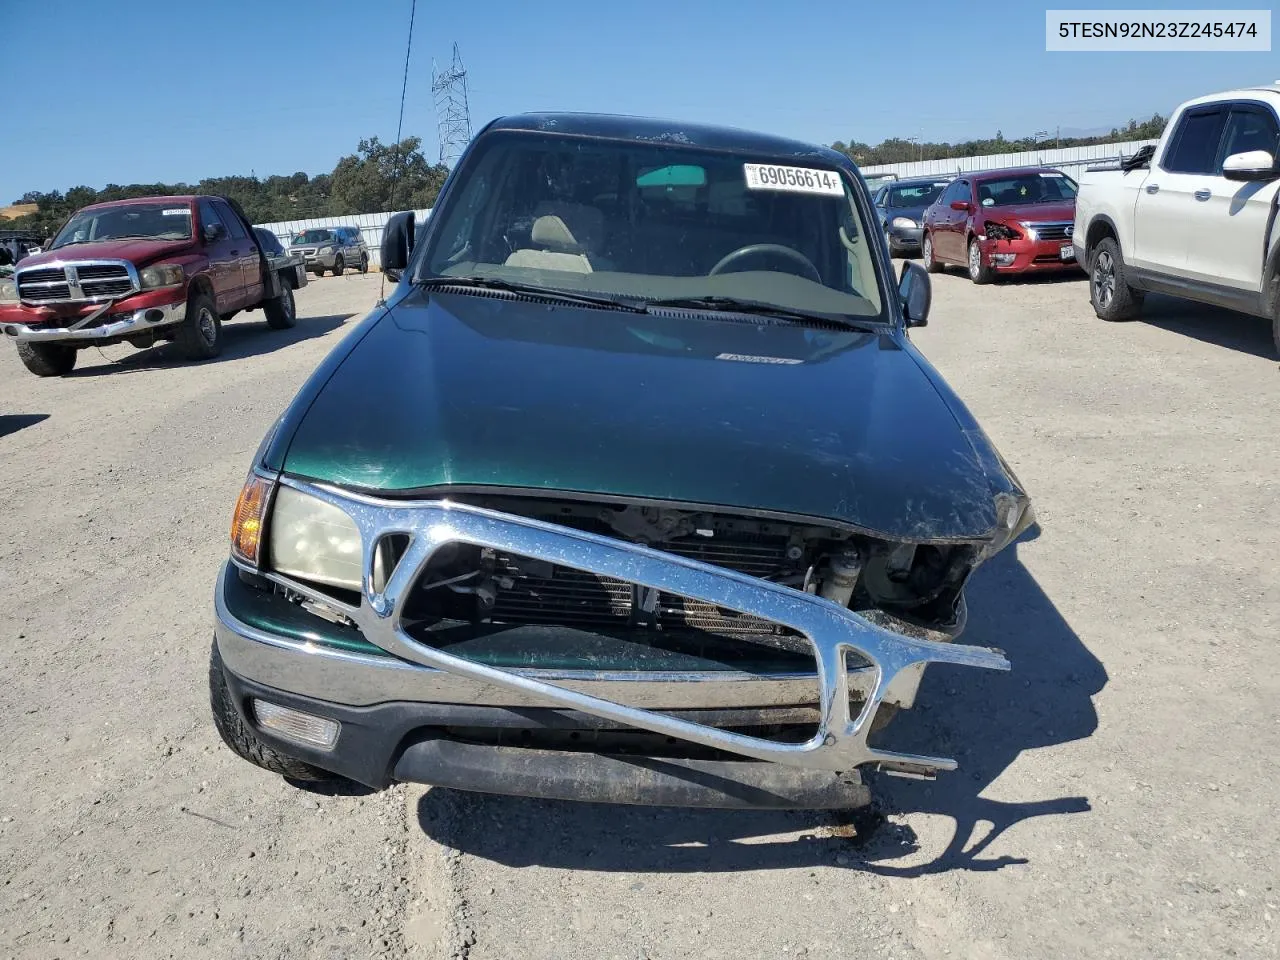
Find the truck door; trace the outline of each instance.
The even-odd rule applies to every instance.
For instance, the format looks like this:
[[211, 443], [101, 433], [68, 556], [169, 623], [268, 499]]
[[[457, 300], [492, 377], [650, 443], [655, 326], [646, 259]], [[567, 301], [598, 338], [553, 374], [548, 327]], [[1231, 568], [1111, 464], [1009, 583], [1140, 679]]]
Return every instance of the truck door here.
[[[211, 201], [204, 198], [198, 202], [201, 233], [210, 267], [210, 277], [214, 289], [215, 305], [219, 313], [224, 314], [240, 308], [244, 298], [244, 288], [240, 263], [240, 250], [245, 241], [233, 239], [225, 222], [219, 217]], [[216, 233], [210, 237], [210, 227]]]
[[1260, 292], [1264, 262], [1264, 241], [1280, 181], [1232, 181], [1222, 175], [1223, 162], [1231, 155], [1261, 150], [1275, 158], [1280, 147], [1280, 124], [1271, 108], [1259, 103], [1236, 103], [1231, 106], [1211, 175], [1202, 177], [1195, 193], [1188, 225], [1188, 274], [1198, 279], [1251, 292]]
[[1157, 163], [1153, 164], [1135, 203], [1132, 263], [1137, 267], [1180, 277], [1186, 277], [1196, 208], [1205, 201], [1196, 198], [1212, 175], [1228, 111], [1224, 104], [1209, 104], [1184, 111], [1179, 119], [1177, 128], [1169, 138]]
[[249, 310], [261, 301], [264, 292], [261, 271], [261, 265], [256, 244], [250, 237], [245, 226], [229, 205], [219, 200], [214, 202], [218, 215], [227, 223], [230, 234], [235, 243], [231, 253], [238, 257], [242, 300], [238, 306]]

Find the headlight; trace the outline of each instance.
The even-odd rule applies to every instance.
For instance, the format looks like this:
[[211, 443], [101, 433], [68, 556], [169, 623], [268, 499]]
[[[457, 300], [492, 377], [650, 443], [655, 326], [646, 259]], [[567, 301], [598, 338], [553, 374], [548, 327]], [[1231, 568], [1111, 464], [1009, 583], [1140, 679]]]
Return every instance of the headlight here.
[[324, 246], [319, 249], [318, 252], [319, 255], [326, 255], [334, 252], [334, 246]]
[[0, 280], [0, 304], [15, 304], [19, 302], [16, 282], [9, 279]]
[[992, 540], [980, 551], [979, 560], [986, 560], [1005, 548], [1036, 522], [1035, 513], [1029, 497], [1012, 493], [998, 493], [995, 498], [996, 527]]
[[184, 282], [184, 271], [182, 266], [178, 264], [156, 264], [145, 268], [139, 272], [139, 278], [141, 289], [145, 290], [179, 286]]
[[986, 226], [986, 234], [990, 239], [997, 240], [1011, 240], [1020, 238], [1020, 234], [1013, 228], [1005, 224], [990, 222]]
[[895, 217], [891, 222], [891, 227], [899, 229], [915, 229], [918, 225], [916, 221], [910, 218], [904, 217]]
[[269, 559], [271, 570], [304, 580], [359, 592], [362, 583], [361, 538], [355, 522], [340, 509], [285, 485], [277, 489], [269, 526]]

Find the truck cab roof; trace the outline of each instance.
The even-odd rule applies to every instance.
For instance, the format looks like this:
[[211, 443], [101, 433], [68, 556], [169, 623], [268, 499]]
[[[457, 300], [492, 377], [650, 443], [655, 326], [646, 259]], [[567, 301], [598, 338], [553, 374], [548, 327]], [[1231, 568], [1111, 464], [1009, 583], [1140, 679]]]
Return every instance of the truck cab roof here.
[[1258, 94], [1262, 94], [1274, 104], [1280, 105], [1280, 80], [1269, 86], [1262, 85], [1228, 90], [1201, 96], [1183, 102], [1179, 107], [1187, 107], [1235, 99], [1254, 100], [1259, 99]]

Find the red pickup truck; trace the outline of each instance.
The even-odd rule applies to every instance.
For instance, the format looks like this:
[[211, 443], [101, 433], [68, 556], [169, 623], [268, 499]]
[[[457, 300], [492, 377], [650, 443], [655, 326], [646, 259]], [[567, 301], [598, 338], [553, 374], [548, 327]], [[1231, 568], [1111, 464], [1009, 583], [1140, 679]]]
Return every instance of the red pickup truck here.
[[222, 351], [222, 323], [238, 312], [262, 308], [271, 327], [281, 329], [294, 326], [296, 318], [293, 290], [306, 284], [305, 270], [299, 260], [280, 257], [265, 249], [235, 201], [213, 196], [169, 196], [131, 199], [88, 206], [73, 214], [44, 252], [21, 259], [11, 279], [0, 279], [0, 331], [14, 339], [25, 367], [39, 376], [60, 376], [73, 370], [79, 348], [125, 341], [143, 348], [162, 340], [174, 341], [185, 358], [192, 360], [212, 359]]

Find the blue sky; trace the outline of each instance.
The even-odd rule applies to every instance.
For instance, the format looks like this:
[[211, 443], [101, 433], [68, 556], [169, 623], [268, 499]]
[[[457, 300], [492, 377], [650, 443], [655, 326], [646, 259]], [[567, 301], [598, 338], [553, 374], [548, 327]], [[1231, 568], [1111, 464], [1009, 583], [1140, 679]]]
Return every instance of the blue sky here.
[[[476, 127], [496, 115], [538, 109], [590, 110], [662, 116], [735, 125], [821, 142], [856, 139], [871, 143], [896, 135], [953, 141], [1002, 131], [1011, 138], [1047, 128], [1104, 128], [1169, 110], [1188, 97], [1243, 84], [1280, 79], [1280, 58], [1272, 53], [1046, 53], [1043, 11], [1070, 5], [1007, 0], [896, 3], [756, 0], [646, 0], [642, 2], [490, 0], [483, 4], [419, 0], [404, 131], [422, 137], [430, 157], [438, 149], [430, 84], [432, 57], [445, 62], [457, 40], [469, 72], [471, 114]], [[309, 0], [296, 4], [235, 0], [180, 4], [147, 0], [0, 0], [7, 74], [0, 167], [0, 203], [27, 191], [134, 182], [189, 181], [218, 174], [326, 173], [365, 136], [394, 139], [410, 0]], [[1130, 7], [1092, 0], [1077, 7]], [[1164, 2], [1162, 8], [1207, 6]]]

